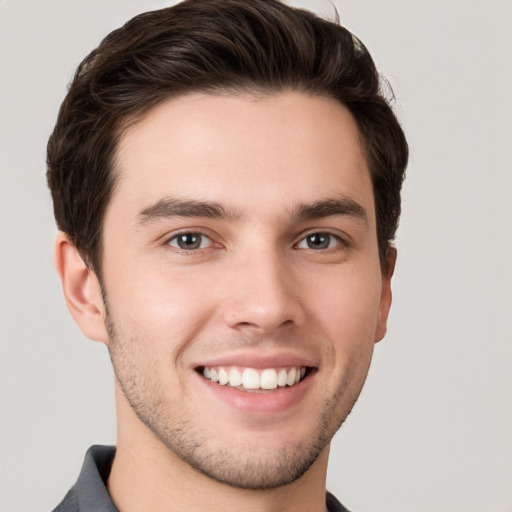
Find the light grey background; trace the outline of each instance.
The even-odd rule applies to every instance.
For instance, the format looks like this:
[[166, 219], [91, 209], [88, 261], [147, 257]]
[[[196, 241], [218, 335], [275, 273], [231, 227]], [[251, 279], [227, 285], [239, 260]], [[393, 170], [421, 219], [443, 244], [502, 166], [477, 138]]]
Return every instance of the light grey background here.
[[[411, 150], [409, 173], [404, 192], [404, 212], [398, 239], [399, 258], [394, 285], [394, 301], [388, 337], [377, 346], [372, 369], [359, 403], [333, 443], [327, 487], [355, 512], [512, 512], [512, 79], [512, 2], [508, 0], [386, 0], [346, 0], [336, 3], [344, 24], [362, 38], [396, 91], [398, 113], [408, 134]], [[82, 337], [67, 312], [52, 265], [52, 245], [55, 229], [45, 179], [45, 146], [68, 82], [79, 61], [111, 30], [141, 11], [162, 7], [166, 2], [154, 0], [0, 0], [0, 225], [1, 447], [0, 510], [7, 512], [48, 511], [58, 503], [77, 476], [86, 447], [94, 443], [115, 443], [115, 428], [112, 374], [105, 347]]]

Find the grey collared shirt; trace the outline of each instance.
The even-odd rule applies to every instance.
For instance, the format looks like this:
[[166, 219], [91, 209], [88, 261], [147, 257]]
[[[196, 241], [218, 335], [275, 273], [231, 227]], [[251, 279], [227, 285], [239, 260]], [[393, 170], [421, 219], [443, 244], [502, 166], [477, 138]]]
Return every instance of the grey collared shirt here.
[[[88, 450], [78, 479], [76, 483], [66, 495], [62, 502], [55, 508], [53, 512], [119, 512], [109, 496], [106, 486], [106, 482], [110, 473], [115, 454], [115, 447], [94, 445]], [[350, 512], [331, 494], [327, 492], [326, 499], [326, 505], [329, 512]]]

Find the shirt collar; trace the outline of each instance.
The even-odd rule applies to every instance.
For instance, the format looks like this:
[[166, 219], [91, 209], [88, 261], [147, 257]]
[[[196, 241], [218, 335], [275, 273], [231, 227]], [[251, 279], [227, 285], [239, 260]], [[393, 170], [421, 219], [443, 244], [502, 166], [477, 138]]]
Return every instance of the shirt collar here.
[[107, 491], [106, 484], [112, 465], [116, 451], [115, 447], [94, 445], [87, 451], [79, 478], [73, 490], [75, 491], [79, 512], [118, 512]]

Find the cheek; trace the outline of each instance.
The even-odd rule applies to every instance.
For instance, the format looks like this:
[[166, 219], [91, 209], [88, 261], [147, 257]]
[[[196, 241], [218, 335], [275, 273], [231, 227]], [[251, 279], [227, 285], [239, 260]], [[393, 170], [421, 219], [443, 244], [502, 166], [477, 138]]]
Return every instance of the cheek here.
[[344, 399], [340, 399], [340, 409], [344, 410], [351, 407], [350, 403], [356, 399], [365, 381], [373, 353], [380, 298], [380, 269], [375, 270], [371, 267], [365, 272], [340, 272], [335, 281], [331, 280], [324, 294], [317, 293], [311, 303], [315, 305], [315, 311], [311, 316], [322, 331], [326, 341], [323, 347], [323, 359], [328, 365], [332, 389], [343, 390]]
[[381, 280], [380, 269], [369, 266], [362, 271], [348, 268], [341, 271], [336, 275], [327, 276], [321, 285], [310, 291], [311, 298], [310, 304], [318, 321], [327, 331], [328, 337], [340, 348], [346, 350], [367, 344], [373, 345], [374, 338], [377, 325], [381, 291]]
[[156, 350], [159, 344], [163, 350], [171, 345], [175, 352], [195, 337], [208, 321], [216, 307], [214, 297], [205, 290], [207, 283], [190, 272], [171, 272], [159, 265], [143, 267], [143, 272], [134, 265], [131, 271], [119, 272], [111, 272], [107, 290], [106, 289], [112, 315], [122, 330], [134, 337], [142, 338]]

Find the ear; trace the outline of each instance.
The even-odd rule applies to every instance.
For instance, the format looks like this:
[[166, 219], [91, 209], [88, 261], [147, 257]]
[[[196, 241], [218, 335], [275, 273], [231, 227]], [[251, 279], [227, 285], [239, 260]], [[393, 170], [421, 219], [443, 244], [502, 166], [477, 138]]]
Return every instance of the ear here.
[[397, 250], [393, 247], [389, 247], [387, 251], [386, 258], [387, 267], [382, 269], [382, 284], [380, 301], [375, 339], [375, 343], [376, 343], [383, 339], [387, 330], [387, 322], [392, 300], [391, 281], [395, 267], [397, 255]]
[[105, 313], [101, 289], [96, 274], [86, 266], [78, 251], [63, 232], [59, 232], [55, 240], [54, 253], [54, 262], [57, 273], [60, 279], [67, 306], [72, 316], [84, 335], [93, 340], [108, 343], [108, 334], [105, 324]]

